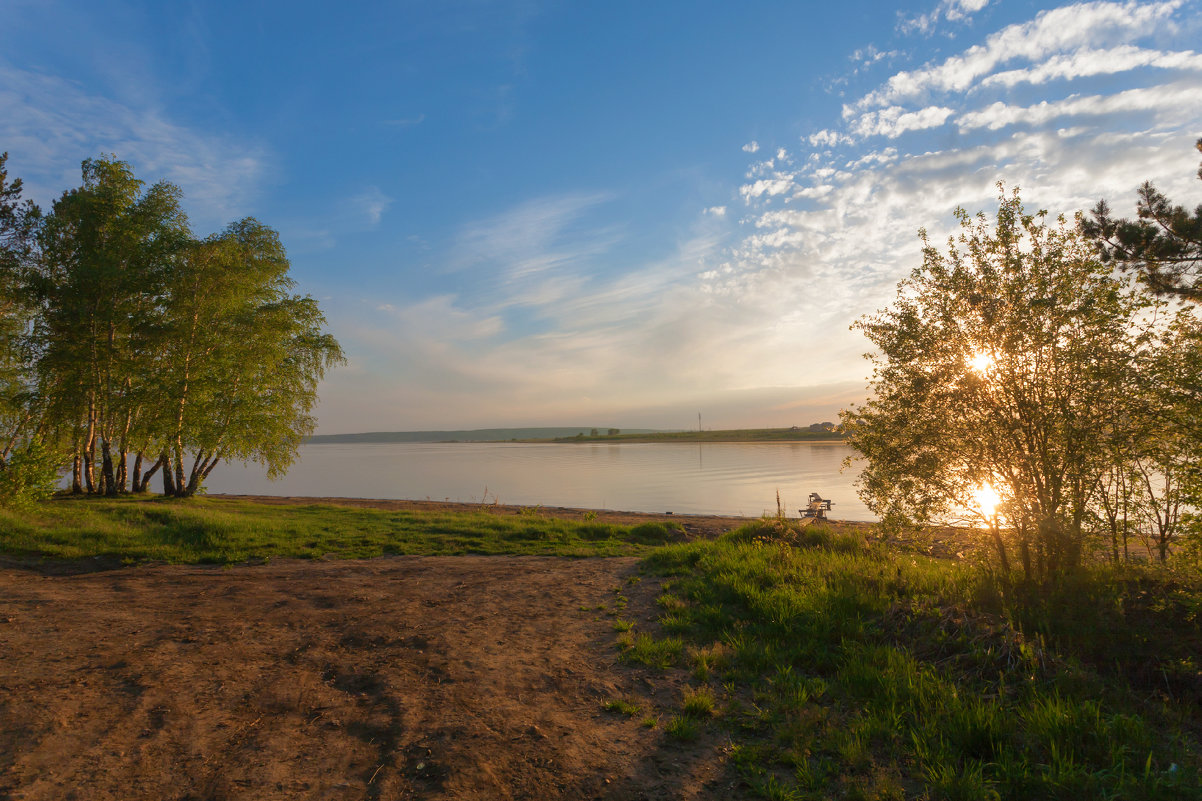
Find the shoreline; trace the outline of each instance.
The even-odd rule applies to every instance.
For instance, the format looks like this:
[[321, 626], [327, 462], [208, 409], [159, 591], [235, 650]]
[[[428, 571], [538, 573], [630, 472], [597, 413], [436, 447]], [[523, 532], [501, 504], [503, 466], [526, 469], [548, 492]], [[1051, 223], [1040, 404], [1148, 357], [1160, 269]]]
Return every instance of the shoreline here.
[[[598, 438], [592, 439], [586, 437], [578, 439], [574, 438], [549, 440], [517, 440], [511, 442], [533, 444], [674, 444], [690, 445], [713, 444], [791, 445], [846, 445], [846, 439], [773, 439], [717, 438], [693, 439], [681, 438], [665, 439], [636, 437], [617, 439]], [[486, 442], [484, 441], [458, 441], [466, 444], [470, 442]]]
[[705, 444], [793, 445], [801, 444], [812, 445], [848, 445], [845, 439], [777, 439], [713, 438], [700, 439], [639, 437], [621, 438], [590, 437], [573, 438], [539, 439], [475, 440], [465, 439], [437, 440], [392, 440], [304, 441], [302, 445], [311, 446], [338, 445], [451, 444], [551, 444], [559, 445], [576, 444], [680, 444], [684, 445]]
[[[541, 516], [573, 520], [582, 520], [593, 514], [599, 522], [628, 525], [644, 522], [662, 522], [675, 521], [681, 523], [687, 532], [696, 536], [716, 536], [762, 518], [748, 516], [695, 513], [647, 512], [540, 505], [529, 506], [473, 502], [366, 498], [328, 496], [288, 496], [221, 493], [203, 496], [211, 499], [245, 501], [270, 505], [329, 505], [401, 511], [432, 512], [486, 512], [509, 516], [536, 514]], [[827, 519], [826, 523], [836, 530], [875, 526], [873, 522]], [[790, 515], [788, 519], [795, 520], [800, 518]]]
[[[327, 505], [415, 512], [488, 513], [508, 516], [530, 515], [571, 520], [583, 520], [594, 514], [597, 522], [628, 526], [646, 522], [676, 522], [682, 525], [688, 539], [711, 539], [758, 520], [764, 516], [747, 516], [664, 512], [660, 513], [538, 505], [530, 506], [453, 501], [357, 498], [329, 496], [283, 496], [222, 493], [203, 496], [211, 499], [249, 502], [267, 505]], [[962, 526], [936, 525], [917, 531], [896, 531], [887, 533], [879, 529], [879, 522], [828, 518], [822, 522], [835, 533], [866, 536], [873, 540], [933, 557], [959, 559], [973, 553], [984, 553], [991, 547], [984, 531]], [[795, 521], [803, 518], [791, 515], [786, 519]]]

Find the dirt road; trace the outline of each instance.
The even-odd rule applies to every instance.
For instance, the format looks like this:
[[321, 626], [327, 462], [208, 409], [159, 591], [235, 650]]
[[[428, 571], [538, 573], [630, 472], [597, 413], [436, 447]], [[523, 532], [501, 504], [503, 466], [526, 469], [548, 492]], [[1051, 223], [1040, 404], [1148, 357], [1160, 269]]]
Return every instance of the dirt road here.
[[[613, 603], [617, 587], [631, 600], [624, 618], [651, 621], [657, 582], [638, 579], [635, 560], [468, 556], [383, 558], [363, 561], [288, 561], [228, 568], [151, 566], [51, 576], [25, 568], [0, 566], [0, 799], [212, 799], [607, 799], [728, 798], [740, 795], [715, 733], [683, 746], [663, 734], [664, 711], [678, 706], [683, 677], [618, 664], [611, 618], [596, 607]], [[658, 727], [601, 710], [604, 700], [631, 697], [662, 716]]]

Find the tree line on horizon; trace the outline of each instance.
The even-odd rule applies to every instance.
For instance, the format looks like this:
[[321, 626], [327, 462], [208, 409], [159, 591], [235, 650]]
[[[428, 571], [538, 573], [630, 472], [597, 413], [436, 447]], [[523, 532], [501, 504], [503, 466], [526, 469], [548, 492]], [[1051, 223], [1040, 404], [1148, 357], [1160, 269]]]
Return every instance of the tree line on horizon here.
[[1129, 559], [1133, 541], [1163, 563], [1175, 549], [1202, 565], [1202, 327], [1202, 205], [1192, 212], [1171, 202], [1149, 182], [1140, 187], [1136, 219], [1114, 219], [1105, 201], [1072, 221], [1025, 213], [1017, 190], [1001, 193], [995, 220], [956, 209], [961, 231], [939, 249], [921, 232], [922, 262], [900, 286], [894, 304], [855, 323], [875, 346], [869, 401], [842, 414], [847, 440], [866, 460], [858, 486], [866, 504], [889, 526], [972, 518], [989, 530], [1003, 574], [1019, 568], [1027, 580], [1047, 580], [1079, 567], [1090, 551], [1103, 550], [1116, 562]]
[[314, 298], [294, 293], [287, 256], [276, 231], [251, 217], [233, 222], [220, 232], [199, 238], [189, 226], [180, 188], [164, 181], [146, 188], [128, 164], [111, 157], [84, 160], [80, 185], [63, 193], [46, 213], [22, 196], [22, 180], [8, 178], [4, 153], [0, 163], [0, 495], [43, 494], [67, 465], [73, 493], [108, 496], [149, 490], [152, 478], [159, 473], [164, 495], [187, 497], [197, 492], [218, 464], [231, 459], [257, 461], [277, 477], [293, 462], [298, 444], [313, 431], [317, 382], [344, 357]]

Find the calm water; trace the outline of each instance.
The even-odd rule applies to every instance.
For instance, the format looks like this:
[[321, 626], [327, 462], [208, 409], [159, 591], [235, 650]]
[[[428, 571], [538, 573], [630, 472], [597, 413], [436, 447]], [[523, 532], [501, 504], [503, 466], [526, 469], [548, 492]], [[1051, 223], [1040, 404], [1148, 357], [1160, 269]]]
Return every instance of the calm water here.
[[220, 493], [448, 500], [474, 502], [497, 499], [503, 504], [561, 506], [635, 511], [758, 516], [764, 512], [775, 513], [777, 489], [790, 515], [795, 517], [811, 491], [836, 501], [831, 517], [850, 520], [876, 519], [858, 499], [851, 484], [859, 470], [840, 472], [842, 460], [854, 451], [842, 444], [746, 444], [742, 443], [684, 444], [633, 443], [613, 444], [401, 443], [393, 444], [303, 445], [299, 459], [283, 479], [272, 483], [257, 465], [221, 464], [206, 482], [209, 493]]

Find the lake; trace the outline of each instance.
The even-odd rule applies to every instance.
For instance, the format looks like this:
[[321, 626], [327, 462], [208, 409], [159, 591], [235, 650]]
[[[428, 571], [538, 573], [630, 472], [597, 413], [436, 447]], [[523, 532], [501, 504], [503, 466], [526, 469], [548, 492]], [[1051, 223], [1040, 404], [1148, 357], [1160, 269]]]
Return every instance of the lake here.
[[500, 503], [525, 506], [544, 505], [633, 511], [756, 516], [775, 512], [777, 490], [790, 516], [796, 516], [812, 491], [835, 501], [831, 518], [864, 521], [876, 519], [854, 494], [855, 467], [841, 473], [842, 461], [855, 451], [840, 443], [698, 443], [467, 443], [310, 444], [301, 447], [299, 458], [284, 478], [272, 483], [258, 465], [221, 464], [210, 475], [205, 488], [212, 493], [351, 497]]

